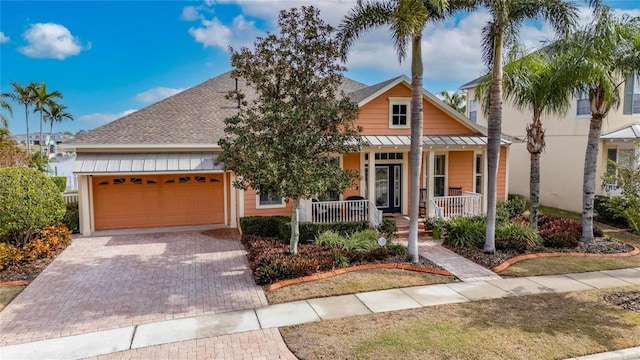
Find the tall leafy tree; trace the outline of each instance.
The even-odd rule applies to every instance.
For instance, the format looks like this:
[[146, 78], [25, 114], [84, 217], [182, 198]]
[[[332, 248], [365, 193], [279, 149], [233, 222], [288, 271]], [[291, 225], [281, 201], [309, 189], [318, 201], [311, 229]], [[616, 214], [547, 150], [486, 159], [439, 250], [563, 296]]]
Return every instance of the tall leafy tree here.
[[532, 122], [526, 126], [526, 143], [527, 149], [530, 154], [530, 223], [532, 228], [537, 229], [537, 223], [540, 193], [540, 158], [545, 146], [545, 131], [542, 126], [542, 116], [564, 116], [570, 107], [572, 91], [571, 73], [565, 71], [562, 65], [563, 58], [558, 55], [549, 55], [548, 51], [543, 50], [524, 56], [519, 48], [515, 46], [514, 53], [509, 57], [513, 59], [504, 67], [504, 88], [505, 98], [513, 104], [519, 110], [532, 112]]
[[30, 107], [34, 105], [35, 101], [33, 95], [33, 89], [37, 86], [33, 82], [24, 87], [14, 81], [11, 81], [11, 86], [13, 87], [13, 91], [11, 92], [2, 93], [2, 97], [9, 99], [24, 106], [25, 110], [26, 135], [27, 139], [27, 148], [28, 154], [31, 154], [31, 151], [29, 135], [29, 123], [28, 116]]
[[46, 111], [52, 107], [56, 103], [54, 99], [57, 98], [62, 98], [62, 94], [58, 91], [47, 92], [47, 88], [45, 83], [37, 84], [33, 89], [34, 107], [34, 112], [40, 112], [40, 133], [39, 140], [41, 152], [43, 148], [43, 130], [44, 116]]
[[442, 98], [445, 103], [457, 111], [466, 116], [466, 95], [461, 92], [442, 91], [438, 93]]
[[[4, 98], [0, 98], [0, 109], [6, 110], [9, 114], [9, 116], [13, 117], [13, 110], [11, 106]], [[5, 128], [8, 128], [8, 123], [9, 123], [8, 119], [5, 115], [0, 113], [0, 125]]]
[[483, 59], [491, 74], [491, 82], [489, 94], [488, 130], [487, 153], [487, 229], [484, 250], [491, 253], [495, 252], [495, 231], [497, 188], [497, 178], [500, 150], [502, 119], [503, 91], [503, 68], [502, 63], [505, 44], [508, 48], [517, 38], [523, 22], [533, 19], [542, 18], [549, 22], [556, 32], [562, 35], [568, 34], [575, 24], [577, 17], [577, 7], [564, 0], [469, 0], [476, 6], [489, 12], [490, 20], [483, 28], [482, 33], [483, 41], [482, 45]]
[[410, 221], [408, 247], [413, 262], [418, 262], [418, 245], [417, 240], [418, 232], [420, 175], [422, 162], [422, 144], [423, 122], [422, 89], [424, 69], [422, 55], [422, 32], [428, 22], [441, 20], [446, 16], [449, 0], [380, 0], [378, 1], [359, 1], [355, 7], [351, 9], [343, 21], [340, 27], [343, 57], [346, 57], [347, 51], [363, 32], [376, 27], [389, 26], [397, 55], [401, 63], [406, 57], [410, 43], [411, 49], [411, 122], [410, 171], [411, 184], [410, 195]]
[[61, 123], [67, 120], [73, 120], [74, 118], [70, 113], [66, 112], [67, 106], [62, 105], [57, 103], [51, 103], [49, 107], [44, 109], [45, 115], [45, 121], [49, 121], [50, 128], [49, 135], [52, 140], [52, 132], [54, 123]]
[[558, 44], [568, 59], [565, 70], [575, 76], [575, 92], [588, 94], [591, 112], [589, 131], [584, 163], [583, 191], [582, 232], [581, 242], [589, 242], [593, 240], [593, 204], [596, 187], [596, 172], [599, 144], [603, 121], [612, 108], [617, 108], [621, 102], [620, 93], [627, 76], [640, 69], [640, 17], [616, 16], [606, 5], [595, 9], [593, 22]]
[[[219, 158], [226, 170], [233, 170], [240, 178], [233, 186], [246, 190], [250, 187], [273, 196], [281, 196], [293, 202], [291, 227], [290, 252], [296, 254], [299, 237], [298, 210], [301, 199], [324, 193], [328, 190], [343, 191], [357, 177], [357, 173], [342, 170], [334, 159], [341, 154], [358, 151], [360, 147], [359, 129], [355, 125], [358, 110], [356, 105], [338, 91], [344, 69], [339, 63], [340, 54], [334, 29], [319, 18], [319, 11], [311, 6], [279, 12], [279, 35], [271, 34], [257, 39], [252, 50], [245, 48], [232, 52], [231, 61], [234, 68], [232, 75], [246, 80], [248, 86], [257, 92], [257, 99], [246, 103], [235, 116], [226, 119], [225, 138], [219, 141], [224, 153]], [[232, 94], [242, 99], [247, 93]]]

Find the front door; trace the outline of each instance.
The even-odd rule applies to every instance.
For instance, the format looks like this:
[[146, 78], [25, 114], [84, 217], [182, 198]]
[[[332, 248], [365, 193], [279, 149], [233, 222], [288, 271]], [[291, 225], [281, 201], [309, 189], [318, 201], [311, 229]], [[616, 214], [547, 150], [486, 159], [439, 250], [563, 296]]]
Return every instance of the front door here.
[[[375, 182], [375, 201], [376, 207], [386, 213], [397, 213], [401, 212], [401, 164], [384, 164], [382, 165], [376, 165]], [[366, 170], [366, 177], [368, 180], [368, 167]]]

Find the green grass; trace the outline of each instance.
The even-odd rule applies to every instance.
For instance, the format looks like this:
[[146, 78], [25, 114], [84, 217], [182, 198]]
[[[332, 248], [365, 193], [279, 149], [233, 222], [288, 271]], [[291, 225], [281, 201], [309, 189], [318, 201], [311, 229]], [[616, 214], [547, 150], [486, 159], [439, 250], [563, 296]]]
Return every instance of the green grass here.
[[582, 219], [582, 214], [566, 210], [540, 205], [539, 208], [540, 213], [544, 215], [551, 216], [556, 216], [568, 218], [578, 219]]
[[[285, 341], [297, 358], [310, 359], [558, 359], [631, 347], [640, 346], [640, 313], [627, 310], [606, 303], [601, 296], [616, 291], [611, 289], [561, 294], [549, 294], [456, 304], [378, 314], [305, 324], [281, 329]], [[624, 289], [640, 291], [640, 285]]]
[[2, 311], [19, 293], [23, 291], [26, 286], [9, 286], [7, 287], [0, 287], [0, 311]]

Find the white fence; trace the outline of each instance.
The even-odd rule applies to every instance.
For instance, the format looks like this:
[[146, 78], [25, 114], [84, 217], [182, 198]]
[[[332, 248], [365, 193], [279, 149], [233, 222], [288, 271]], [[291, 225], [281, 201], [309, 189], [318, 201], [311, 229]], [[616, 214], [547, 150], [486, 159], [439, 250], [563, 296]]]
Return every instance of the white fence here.
[[607, 196], [612, 197], [619, 197], [623, 195], [623, 189], [621, 188], [616, 184], [605, 184], [604, 187], [605, 192]]
[[356, 221], [369, 221], [373, 226], [377, 226], [381, 223], [382, 215], [381, 211], [377, 209], [373, 203], [367, 200], [349, 200], [345, 201], [333, 201], [311, 202], [311, 216], [307, 216], [306, 221], [317, 223], [351, 222]]
[[463, 192], [463, 195], [459, 196], [450, 196], [436, 197], [432, 198], [431, 203], [435, 210], [435, 217], [438, 217], [447, 219], [455, 217], [469, 217], [478, 215], [482, 215], [482, 197], [480, 194], [468, 192]]
[[63, 193], [63, 197], [65, 201], [65, 203], [70, 204], [68, 203], [76, 202], [77, 204], [78, 200], [78, 193]]

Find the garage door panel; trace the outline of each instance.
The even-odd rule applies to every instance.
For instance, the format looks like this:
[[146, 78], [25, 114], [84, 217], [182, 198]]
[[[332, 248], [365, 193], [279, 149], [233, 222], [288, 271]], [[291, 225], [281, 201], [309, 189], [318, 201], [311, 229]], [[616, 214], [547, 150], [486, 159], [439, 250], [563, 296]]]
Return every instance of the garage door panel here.
[[95, 230], [126, 228], [151, 227], [211, 224], [224, 224], [223, 185], [221, 174], [211, 174], [201, 175], [185, 174], [185, 175], [93, 177]]

